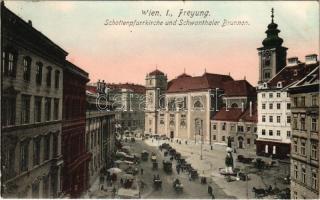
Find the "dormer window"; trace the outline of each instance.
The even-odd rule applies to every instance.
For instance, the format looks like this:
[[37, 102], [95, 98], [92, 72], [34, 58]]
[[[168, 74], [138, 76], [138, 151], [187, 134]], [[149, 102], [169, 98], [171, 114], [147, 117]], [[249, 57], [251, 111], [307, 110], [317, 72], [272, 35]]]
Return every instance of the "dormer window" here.
[[263, 83], [263, 88], [267, 88], [267, 83]]
[[298, 70], [296, 68], [293, 73], [294, 76], [297, 76], [298, 74]]
[[277, 84], [277, 88], [282, 88], [282, 82], [280, 80]]

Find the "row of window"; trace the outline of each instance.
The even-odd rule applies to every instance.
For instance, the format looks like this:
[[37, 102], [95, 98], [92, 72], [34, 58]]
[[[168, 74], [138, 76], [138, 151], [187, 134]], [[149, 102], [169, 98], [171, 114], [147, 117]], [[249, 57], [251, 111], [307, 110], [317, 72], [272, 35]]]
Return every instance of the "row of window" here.
[[[269, 130], [268, 133], [269, 136], [273, 136], [274, 134], [274, 130]], [[276, 136], [281, 136], [281, 130], [276, 130]], [[266, 130], [264, 129], [261, 130], [261, 135], [265, 136], [266, 134]], [[291, 131], [287, 131], [287, 138], [290, 138], [291, 136]]]
[[[30, 140], [25, 140], [20, 142], [19, 159], [20, 160], [19, 165], [20, 172], [24, 172], [28, 170], [30, 166], [29, 161], [29, 152], [31, 149], [32, 153], [32, 166], [35, 167], [50, 159], [51, 153], [50, 149], [51, 145], [51, 134], [44, 136], [36, 136], [38, 137], [32, 139], [32, 149], [28, 148], [30, 147]], [[6, 171], [9, 173], [8, 178], [11, 178], [15, 176], [15, 170], [16, 150], [16, 146], [10, 148], [8, 148], [6, 152], [4, 160], [4, 164], [7, 169]], [[55, 133], [53, 136], [53, 140], [52, 144], [53, 152], [52, 151], [53, 156], [57, 156], [58, 138], [58, 137]], [[43, 156], [41, 159], [40, 155], [40, 152], [43, 152]]]
[[[276, 123], [281, 123], [281, 116], [276, 116]], [[274, 120], [274, 116], [270, 115], [269, 117], [269, 121], [268, 122], [272, 123], [274, 122], [273, 118]], [[264, 122], [266, 122], [267, 117], [265, 116], [267, 115], [262, 115], [261, 121]], [[291, 117], [289, 116], [287, 116], [287, 119], [286, 121], [289, 125], [291, 122]]]
[[293, 103], [294, 107], [304, 107], [309, 105], [311, 106], [318, 106], [318, 96], [316, 95], [312, 95], [310, 105], [307, 101], [307, 105], [306, 102], [306, 100], [305, 96], [298, 97], [294, 97], [293, 99]]
[[[240, 132], [245, 132], [244, 127], [245, 126], [238, 125], [237, 127], [237, 131]], [[221, 128], [222, 131], [225, 131], [226, 129], [226, 125], [227, 125], [226, 123], [222, 123]], [[251, 126], [247, 126], [246, 128], [246, 132], [250, 132], [252, 129], [252, 127]], [[212, 128], [213, 130], [217, 130], [217, 124], [213, 124]], [[230, 130], [233, 131], [235, 127], [235, 125], [230, 125]], [[257, 131], [257, 127], [254, 127], [253, 131], [255, 132]]]
[[318, 175], [317, 171], [313, 170], [311, 173], [311, 177], [310, 178], [309, 176], [307, 180], [307, 175], [306, 169], [303, 165], [300, 169], [300, 172], [297, 164], [294, 164], [293, 169], [293, 175], [295, 180], [300, 182], [306, 185], [311, 186], [312, 189], [318, 190]]
[[[300, 115], [300, 117], [298, 118], [299, 117], [295, 114], [293, 115], [293, 119], [292, 128], [295, 130], [301, 130], [306, 131], [306, 120], [305, 115]], [[310, 131], [314, 132], [318, 131], [318, 119], [315, 117], [311, 117], [310, 120]], [[299, 120], [297, 119], [301, 119]]]
[[[17, 64], [18, 56], [12, 52], [8, 51], [3, 51], [2, 54], [2, 72], [4, 76], [12, 77], [16, 77], [16, 68]], [[31, 82], [31, 76], [32, 60], [29, 56], [25, 56], [23, 59], [23, 80], [27, 82]], [[39, 62], [36, 62], [35, 67], [36, 74], [35, 75], [35, 80], [37, 85], [42, 85], [43, 73], [43, 63]], [[51, 87], [52, 78], [52, 69], [51, 65], [46, 67], [45, 82], [47, 87]], [[54, 77], [55, 77], [54, 84], [55, 88], [57, 89], [59, 88], [60, 76], [60, 72], [59, 70], [55, 70]]]
[[[279, 110], [281, 109], [281, 103], [276, 103], [276, 109]], [[266, 108], [266, 103], [262, 103], [261, 106], [261, 107], [264, 111]], [[267, 107], [271, 110], [274, 108], [273, 103], [269, 103], [269, 107]], [[288, 111], [291, 107], [291, 104], [289, 103], [287, 103], [287, 109]]]
[[[298, 140], [294, 140], [292, 144], [293, 146], [293, 153], [299, 155], [303, 156], [307, 156], [306, 148], [307, 144], [307, 140], [303, 139]], [[318, 142], [314, 141], [311, 141], [310, 144], [310, 151], [309, 153], [311, 157], [311, 159], [316, 160], [318, 160]]]
[[[41, 122], [43, 121], [42, 116], [42, 106], [44, 102], [44, 121], [50, 121], [51, 119], [52, 107], [51, 103], [53, 99], [53, 120], [58, 120], [59, 118], [59, 99], [54, 98], [50, 98], [38, 96], [34, 96], [34, 122], [36, 123]], [[3, 97], [2, 112], [2, 126], [6, 126], [15, 125], [16, 115], [16, 97]], [[21, 95], [21, 107], [20, 114], [21, 124], [27, 124], [31, 123], [30, 116], [31, 118], [30, 106], [31, 108], [31, 96], [29, 95]]]
[[[269, 92], [271, 93], [268, 93], [269, 98], [273, 98], [274, 97], [274, 93], [273, 92]], [[277, 92], [275, 96], [277, 97], [281, 97], [281, 93]], [[262, 98], [266, 98], [266, 93], [263, 93], [261, 94]], [[289, 95], [287, 92], [287, 97], [289, 97]]]

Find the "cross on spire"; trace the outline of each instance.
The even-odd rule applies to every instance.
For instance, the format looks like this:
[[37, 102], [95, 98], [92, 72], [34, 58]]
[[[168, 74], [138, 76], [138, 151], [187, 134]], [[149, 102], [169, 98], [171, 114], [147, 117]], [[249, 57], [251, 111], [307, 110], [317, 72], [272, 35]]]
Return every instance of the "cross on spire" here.
[[274, 16], [274, 8], [272, 8], [271, 10], [272, 16], [271, 14], [272, 22], [273, 24], [274, 20], [273, 22]]
[[184, 67], [184, 75], [186, 71]]

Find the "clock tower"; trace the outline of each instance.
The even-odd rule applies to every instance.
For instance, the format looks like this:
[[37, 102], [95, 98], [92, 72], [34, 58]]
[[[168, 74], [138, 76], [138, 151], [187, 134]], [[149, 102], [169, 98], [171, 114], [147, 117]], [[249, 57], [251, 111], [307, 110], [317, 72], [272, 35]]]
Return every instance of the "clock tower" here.
[[145, 133], [148, 134], [158, 134], [157, 132], [158, 110], [159, 110], [161, 105], [160, 104], [164, 98], [163, 94], [164, 95], [166, 91], [167, 87], [167, 76], [162, 72], [157, 69], [152, 72], [146, 75], [146, 83], [145, 116]]
[[286, 66], [286, 62], [287, 48], [282, 46], [283, 41], [284, 40], [277, 35], [281, 32], [280, 31], [277, 27], [279, 26], [274, 22], [274, 10], [272, 7], [271, 14], [272, 12], [271, 18], [271, 22], [268, 26], [268, 28], [265, 33], [267, 34], [267, 37], [263, 40], [262, 45], [263, 43], [263, 47], [258, 48], [259, 62], [259, 84], [265, 82], [269, 81], [271, 79], [282, 69]]

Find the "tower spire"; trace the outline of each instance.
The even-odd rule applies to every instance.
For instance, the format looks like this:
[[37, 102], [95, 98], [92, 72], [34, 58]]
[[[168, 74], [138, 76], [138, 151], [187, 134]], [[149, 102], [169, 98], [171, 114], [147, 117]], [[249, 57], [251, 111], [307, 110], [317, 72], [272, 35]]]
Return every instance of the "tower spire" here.
[[271, 9], [271, 15], [272, 13], [271, 17], [272, 21], [270, 22], [274, 23], [274, 8]]

